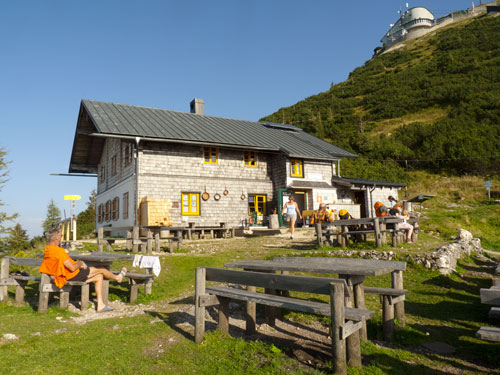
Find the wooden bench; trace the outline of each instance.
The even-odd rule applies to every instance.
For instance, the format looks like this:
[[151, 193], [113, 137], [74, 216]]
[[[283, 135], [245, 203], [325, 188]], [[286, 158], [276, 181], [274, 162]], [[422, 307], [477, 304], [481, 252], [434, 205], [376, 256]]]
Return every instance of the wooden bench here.
[[[130, 289], [130, 293], [129, 302], [133, 303], [137, 300], [138, 294], [138, 290], [141, 285], [144, 285], [144, 291], [146, 295], [152, 294], [152, 287], [154, 276], [151, 269], [146, 269], [146, 273], [128, 272], [126, 273], [125, 277], [127, 277], [129, 281]], [[113, 271], [114, 274], [119, 274], [119, 271]]]
[[398, 303], [404, 303], [405, 297], [409, 290], [403, 289], [386, 288], [372, 287], [368, 287], [364, 286], [364, 292], [370, 294], [379, 294], [382, 306], [383, 335], [385, 341], [391, 341], [394, 331], [394, 322], [395, 310], [394, 306]]
[[476, 333], [476, 337], [483, 340], [490, 341], [500, 342], [500, 328], [492, 327], [481, 327]]
[[3, 257], [1, 262], [0, 281], [0, 301], [6, 301], [8, 296], [8, 286], [16, 286], [15, 301], [15, 305], [20, 307], [24, 302], [26, 285], [30, 282], [40, 282], [40, 277], [11, 273], [10, 268], [11, 265], [20, 265], [38, 267], [41, 265], [41, 259], [27, 258]]
[[80, 307], [81, 311], [87, 311], [89, 299], [89, 290], [90, 284], [84, 282], [74, 281], [67, 281], [61, 289], [55, 285], [51, 276], [47, 274], [42, 273], [39, 288], [39, 299], [38, 312], [43, 313], [47, 312], [50, 293], [60, 293], [59, 302], [60, 309], [66, 309], [69, 303], [69, 295], [73, 287], [81, 287], [81, 292]]
[[[346, 307], [345, 303], [350, 300], [351, 294], [345, 280], [328, 278], [285, 275], [202, 267], [198, 267], [196, 271], [195, 302], [195, 341], [201, 344], [205, 330], [205, 307], [218, 305], [218, 328], [222, 333], [227, 334], [229, 329], [229, 304], [230, 298], [247, 302], [247, 311], [246, 332], [250, 334], [255, 333], [256, 323], [256, 304], [288, 309], [308, 313], [331, 316], [331, 336], [334, 359], [334, 369], [336, 373], [346, 374], [346, 346], [349, 357], [348, 361], [350, 366], [361, 367], [361, 357], [359, 331], [365, 321], [375, 314], [370, 310]], [[323, 303], [277, 295], [256, 292], [256, 287], [268, 289], [328, 295], [331, 303]], [[216, 286], [206, 287], [206, 281], [244, 285], [246, 290], [231, 286]]]

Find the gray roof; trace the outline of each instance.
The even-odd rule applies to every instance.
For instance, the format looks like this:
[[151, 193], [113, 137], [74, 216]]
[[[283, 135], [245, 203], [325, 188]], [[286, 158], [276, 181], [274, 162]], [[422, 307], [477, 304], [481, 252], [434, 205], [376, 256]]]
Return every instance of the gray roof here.
[[[354, 154], [311, 135], [294, 126], [278, 124], [247, 121], [160, 109], [88, 100], [82, 100], [73, 149], [70, 167], [70, 172], [83, 172], [92, 168], [95, 162], [89, 154], [85, 155], [84, 148], [91, 146], [91, 142], [85, 137], [95, 137], [100, 135], [117, 136], [124, 138], [131, 137], [139, 137], [153, 141], [165, 141], [195, 144], [213, 145], [224, 147], [244, 148], [284, 153], [289, 157], [296, 158], [326, 160], [335, 160], [341, 158], [352, 158], [358, 156]], [[94, 146], [103, 146], [97, 141], [93, 141]], [[84, 164], [88, 166], [78, 168]], [[84, 118], [88, 119], [85, 123]]]
[[407, 186], [404, 183], [384, 181], [364, 179], [360, 178], [340, 177], [334, 176], [332, 179], [333, 182], [343, 186], [347, 186], [347, 184], [354, 185], [377, 186], [390, 187], [401, 188]]

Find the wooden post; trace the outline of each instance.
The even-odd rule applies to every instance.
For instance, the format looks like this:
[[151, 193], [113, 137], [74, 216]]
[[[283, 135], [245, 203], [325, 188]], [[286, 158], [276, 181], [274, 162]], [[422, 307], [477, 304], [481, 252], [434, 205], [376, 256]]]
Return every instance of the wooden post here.
[[226, 297], [222, 297], [218, 297], [220, 304], [219, 303], [218, 316], [218, 329], [222, 334], [227, 335], [229, 331], [229, 303], [230, 299]]
[[132, 249], [132, 235], [131, 231], [127, 231], [126, 238], [126, 249], [127, 251], [131, 251]]
[[109, 292], [109, 285], [110, 281], [107, 279], [103, 279], [102, 284], [102, 296], [103, 300], [106, 305], [108, 304]]
[[322, 236], [322, 230], [321, 223], [317, 223], [316, 222], [315, 227], [317, 238], [318, 247], [323, 247], [324, 244]]
[[160, 237], [160, 233], [155, 233], [154, 237], [155, 243], [155, 251], [159, 253], [161, 250], [161, 244]]
[[90, 284], [87, 283], [81, 286], [81, 307], [80, 305], [81, 311], [83, 311], [87, 310], [89, 301], [89, 290]]
[[341, 237], [341, 246], [343, 247], [348, 245], [349, 243], [349, 238], [347, 234], [349, 231], [349, 229], [347, 225], [343, 225], [342, 224], [341, 229], [343, 235]]
[[[10, 261], [8, 257], [3, 257], [1, 261], [0, 278], [1, 279], [7, 279], [9, 276]], [[0, 301], [7, 301], [8, 297], [8, 286], [6, 285], [4, 286], [0, 286]]]
[[[255, 334], [256, 330], [256, 303], [254, 302], [247, 302], [246, 305], [246, 334], [249, 335]], [[256, 287], [254, 286], [247, 286], [247, 291], [252, 292], [256, 292]]]
[[152, 253], [153, 237], [152, 232], [149, 228], [147, 231], [147, 253], [150, 254]]
[[415, 221], [413, 224], [414, 230], [412, 234], [412, 236], [411, 241], [415, 243], [418, 239], [418, 230], [419, 228], [418, 221]]
[[[346, 342], [347, 362], [349, 366], [361, 368], [362, 367], [361, 356], [360, 342], [359, 331], [357, 331], [352, 333], [346, 338]], [[345, 294], [344, 305], [346, 307], [352, 307], [352, 298]]]
[[386, 229], [386, 225], [385, 221], [381, 220], [380, 220], [379, 224], [380, 228], [381, 238], [381, 243], [384, 244], [387, 242]]
[[41, 280], [39, 286], [39, 301], [38, 312], [41, 313], [46, 313], [48, 309], [49, 292], [44, 292], [42, 287], [46, 284], [50, 284], [50, 278], [48, 274], [42, 273], [41, 276]]
[[129, 278], [130, 288], [130, 303], [134, 303], [136, 301], [138, 294], [138, 290], [139, 286], [136, 281], [137, 280], [133, 279]]
[[383, 328], [383, 332], [384, 340], [388, 342], [392, 341], [392, 337], [394, 330], [394, 307], [391, 300], [392, 296], [382, 295], [382, 310]]
[[[396, 270], [391, 273], [391, 276], [392, 288], [397, 289], [404, 289], [403, 286], [403, 271], [400, 271]], [[402, 301], [395, 304], [395, 315], [398, 320], [403, 327], [404, 327], [406, 322], [405, 319], [405, 314], [404, 301]]]
[[331, 331], [333, 362], [333, 372], [342, 375], [347, 375], [346, 356], [346, 348], [345, 341], [341, 336], [341, 327], [345, 324], [344, 297], [344, 285], [338, 282], [332, 282], [330, 292], [331, 323]]
[[67, 291], [63, 289], [60, 289], [60, 294], [59, 299], [60, 297], [59, 305], [60, 309], [64, 309], [63, 310], [67, 308], [69, 303], [69, 296], [70, 292], [69, 290]]
[[25, 288], [28, 282], [28, 281], [21, 280], [17, 280], [18, 284], [17, 286], [16, 284], [15, 304], [17, 306], [21, 306], [24, 304]]
[[379, 249], [382, 245], [381, 231], [380, 224], [380, 219], [377, 217], [375, 217], [374, 219], [374, 223], [375, 237], [376, 245]]
[[77, 240], [77, 220], [75, 216], [74, 215], [71, 219], [71, 226], [73, 230], [72, 235], [72, 240], [75, 241]]
[[195, 342], [200, 343], [202, 342], [205, 330], [205, 307], [200, 306], [200, 297], [206, 294], [206, 269], [203, 267], [199, 267], [196, 269], [195, 280]]
[[98, 247], [98, 251], [101, 252], [103, 251], [104, 237], [104, 231], [103, 227], [99, 227], [101, 228], [98, 228], [98, 239], [97, 243]]
[[138, 252], [139, 248], [139, 228], [138, 226], [134, 226], [133, 229], [133, 252], [136, 253]]
[[[152, 294], [153, 278], [150, 278], [146, 281], [145, 286], [145, 294], [148, 295]], [[151, 275], [153, 274], [153, 269], [151, 268], [145, 268], [146, 274]]]
[[177, 233], [177, 249], [179, 250], [181, 248], [183, 239], [183, 230], [179, 230], [175, 233]]
[[[364, 288], [362, 283], [358, 283], [353, 285], [354, 296], [354, 300], [356, 308], [365, 309], [366, 309], [365, 301]], [[363, 321], [363, 323], [362, 327], [359, 332], [360, 338], [361, 340], [366, 341], [367, 341], [367, 334], [366, 321]]]

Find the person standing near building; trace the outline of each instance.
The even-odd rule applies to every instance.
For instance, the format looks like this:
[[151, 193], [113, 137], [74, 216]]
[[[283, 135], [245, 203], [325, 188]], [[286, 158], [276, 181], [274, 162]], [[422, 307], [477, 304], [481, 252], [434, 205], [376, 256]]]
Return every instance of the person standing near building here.
[[292, 195], [289, 197], [289, 201], [284, 205], [282, 212], [283, 216], [286, 212], [288, 224], [290, 229], [290, 239], [293, 239], [294, 233], [294, 229], [295, 223], [297, 219], [297, 215], [301, 218], [303, 217], [302, 216], [299, 209], [297, 204], [294, 200], [294, 198]]

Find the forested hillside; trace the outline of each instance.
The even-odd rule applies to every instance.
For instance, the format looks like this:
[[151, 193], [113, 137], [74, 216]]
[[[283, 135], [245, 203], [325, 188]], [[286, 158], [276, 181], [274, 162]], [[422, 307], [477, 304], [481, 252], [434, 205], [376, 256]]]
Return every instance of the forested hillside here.
[[498, 174], [500, 155], [500, 17], [484, 16], [463, 21], [415, 40], [406, 42], [404, 47], [375, 57], [353, 71], [346, 81], [332, 86], [330, 90], [308, 98], [262, 119], [266, 121], [292, 124], [361, 156], [357, 161], [343, 161], [343, 176], [406, 180], [404, 170], [425, 169], [432, 172], [458, 174]]

